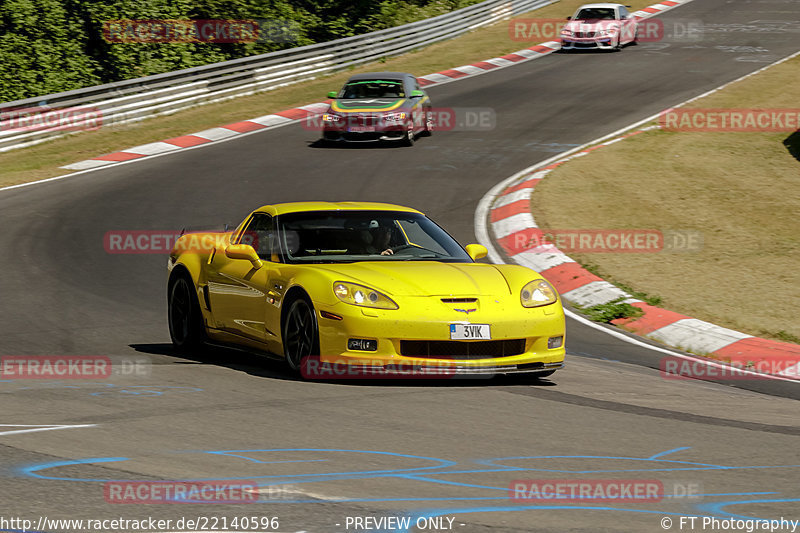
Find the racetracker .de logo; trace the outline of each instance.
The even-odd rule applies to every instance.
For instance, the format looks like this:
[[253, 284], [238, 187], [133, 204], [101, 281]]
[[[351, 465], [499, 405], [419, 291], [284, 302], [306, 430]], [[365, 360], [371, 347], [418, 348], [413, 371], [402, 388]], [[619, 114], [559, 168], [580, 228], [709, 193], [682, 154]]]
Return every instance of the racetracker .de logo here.
[[766, 360], [740, 362], [734, 361], [727, 363], [675, 357], [665, 357], [660, 360], [660, 373], [662, 378], [672, 380], [684, 380], [695, 379], [709, 381], [748, 380], [757, 380], [772, 379], [776, 376], [792, 379], [800, 379], [800, 359]]
[[509, 495], [510, 499], [523, 502], [538, 501], [581, 502], [614, 502], [624, 500], [640, 502], [659, 502], [664, 496], [664, 486], [660, 480], [620, 479], [582, 480], [570, 479], [527, 479], [525, 480], [513, 480], [509, 487]]
[[334, 131], [356, 133], [369, 133], [385, 131], [405, 131], [411, 121], [418, 128], [424, 127], [426, 121], [430, 120], [433, 131], [490, 131], [496, 128], [496, 114], [493, 108], [484, 107], [438, 108], [433, 107], [427, 113], [427, 117], [421, 112], [367, 110], [361, 111], [331, 111], [324, 113], [311, 113], [300, 121], [302, 128], [311, 131]]
[[126, 20], [108, 20], [103, 23], [102, 33], [104, 40], [110, 43], [206, 43], [213, 44], [258, 42], [260, 34], [259, 23], [255, 20], [184, 20], [164, 19]]
[[433, 366], [404, 361], [392, 362], [382, 359], [359, 358], [358, 360], [332, 357], [308, 356], [301, 359], [300, 372], [305, 379], [318, 380], [365, 379], [445, 379], [454, 377], [456, 373], [455, 366], [442, 361]]
[[521, 251], [537, 248], [554, 248], [564, 253], [576, 252], [593, 253], [655, 253], [664, 250], [664, 241], [662, 233], [658, 230], [648, 229], [610, 230], [588, 229], [552, 229], [544, 230], [537, 228], [532, 228], [513, 234], [513, 251]]
[[256, 503], [259, 499], [259, 490], [256, 482], [249, 480], [227, 481], [229, 480], [213, 481], [205, 480], [200, 481], [109, 481], [105, 483], [103, 488], [105, 501], [112, 504], [162, 504], [185, 503], [217, 503], [221, 504], [244, 503]]
[[[178, 252], [199, 253], [208, 252], [216, 248], [223, 247], [231, 244], [232, 233], [212, 233], [198, 232], [184, 233], [180, 231], [138, 230], [113, 230], [105, 233], [103, 240], [105, 251], [110, 254], [167, 254], [174, 250]], [[245, 232], [241, 235], [240, 244], [249, 244], [258, 250], [258, 235], [253, 232]]]
[[[621, 22], [612, 20], [601, 20], [590, 24], [579, 21], [571, 23], [564, 19], [528, 18], [516, 18], [509, 21], [508, 33], [512, 41], [540, 43], [546, 41], [556, 41], [564, 37], [593, 38], [612, 30], [616, 30]], [[662, 40], [665, 35], [664, 23], [661, 19], [652, 18], [640, 20], [636, 28], [636, 37], [638, 42], [657, 42]], [[562, 31], [568, 23], [572, 29], [567, 34]]]
[[737, 109], [711, 108], [673, 108], [661, 112], [658, 121], [660, 127], [666, 131], [723, 132], [793, 132], [800, 129], [800, 109], [749, 109], [745, 108]]
[[0, 356], [0, 378], [5, 379], [99, 379], [108, 378], [112, 373], [112, 367], [111, 358], [107, 356]]
[[82, 131], [99, 129], [103, 123], [103, 113], [99, 108], [84, 106], [56, 108], [45, 106], [34, 106], [32, 107], [0, 110], [0, 131], [7, 132], [27, 132], [44, 130], [51, 131]]

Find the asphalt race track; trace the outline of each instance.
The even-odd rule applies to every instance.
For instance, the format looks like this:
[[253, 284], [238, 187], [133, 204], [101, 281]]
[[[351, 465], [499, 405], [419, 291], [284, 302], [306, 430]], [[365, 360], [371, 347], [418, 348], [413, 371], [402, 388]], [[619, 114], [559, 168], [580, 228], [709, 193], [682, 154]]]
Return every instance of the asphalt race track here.
[[[106, 254], [102, 238], [108, 230], [166, 230], [234, 224], [260, 204], [311, 199], [388, 201], [418, 207], [464, 243], [475, 242], [473, 219], [477, 202], [494, 184], [530, 164], [618, 129], [791, 54], [800, 44], [797, 33], [781, 32], [763, 21], [800, 21], [800, 2], [698, 0], [661, 16], [665, 22], [700, 20], [718, 25], [699, 42], [671, 40], [625, 48], [621, 53], [558, 54], [428, 90], [436, 107], [492, 108], [497, 125], [491, 130], [437, 132], [410, 148], [316, 147], [317, 133], [292, 125], [227, 142], [87, 173], [59, 181], [0, 192], [0, 243], [6, 257], [0, 283], [0, 355], [102, 355], [137, 359], [143, 374], [98, 381], [0, 380], [0, 516], [29, 518], [84, 518], [279, 517], [278, 531], [354, 532], [352, 517], [406, 517], [453, 531], [663, 531], [662, 518], [670, 517], [677, 532], [681, 515], [800, 519], [799, 390], [790, 383], [753, 382], [728, 385], [661, 378], [657, 369], [661, 355], [572, 321], [568, 325], [568, 366], [550, 378], [431, 382], [304, 382], [294, 379], [280, 364], [228, 349], [187, 359], [173, 354], [166, 325], [165, 256]], [[105, 481], [249, 479], [261, 486], [259, 501], [251, 504], [110, 504], [103, 498]], [[669, 494], [654, 501], [605, 501], [532, 502], [509, 499], [509, 484], [518, 479], [658, 480]], [[89, 425], [23, 433], [21, 425]]]

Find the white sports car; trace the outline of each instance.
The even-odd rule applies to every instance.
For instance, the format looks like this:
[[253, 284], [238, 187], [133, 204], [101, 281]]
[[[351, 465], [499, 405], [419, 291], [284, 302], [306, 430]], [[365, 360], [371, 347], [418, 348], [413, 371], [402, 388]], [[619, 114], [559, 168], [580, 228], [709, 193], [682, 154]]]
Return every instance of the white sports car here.
[[621, 4], [605, 3], [596, 3], [580, 6], [573, 17], [568, 17], [568, 21], [561, 31], [562, 50], [569, 50], [579, 48], [594, 48], [618, 51], [625, 44], [637, 42], [637, 18], [627, 11], [627, 6]]

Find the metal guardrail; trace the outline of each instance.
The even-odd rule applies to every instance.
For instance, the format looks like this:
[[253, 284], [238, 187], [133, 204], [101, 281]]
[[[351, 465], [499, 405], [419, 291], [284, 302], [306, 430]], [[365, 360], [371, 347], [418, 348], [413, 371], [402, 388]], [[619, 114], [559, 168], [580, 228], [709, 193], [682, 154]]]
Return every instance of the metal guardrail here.
[[216, 102], [272, 89], [315, 78], [321, 75], [400, 54], [460, 35], [474, 29], [551, 4], [559, 0], [487, 0], [480, 3], [429, 19], [361, 35], [166, 73], [0, 104], [0, 152], [29, 146], [67, 134], [71, 128], [86, 129], [86, 121], [101, 120], [102, 127], [133, 122], [156, 116], [165, 115], [205, 103]]

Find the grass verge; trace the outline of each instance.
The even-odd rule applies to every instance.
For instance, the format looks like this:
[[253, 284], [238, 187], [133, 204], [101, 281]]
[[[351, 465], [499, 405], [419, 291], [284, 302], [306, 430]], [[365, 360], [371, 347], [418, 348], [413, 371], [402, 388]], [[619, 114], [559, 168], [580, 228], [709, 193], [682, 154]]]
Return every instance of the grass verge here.
[[[667, 230], [684, 229], [702, 232], [703, 246], [699, 252], [669, 252], [630, 254], [577, 253], [570, 256], [618, 286], [658, 296], [661, 307], [754, 335], [790, 342], [800, 341], [800, 323], [797, 319], [797, 304], [800, 300], [800, 235], [797, 221], [800, 205], [800, 132], [789, 133], [671, 132], [654, 130], [608, 146], [558, 167], [539, 184], [532, 198], [532, 209], [538, 224], [544, 228], [630, 228]], [[798, 108], [800, 56], [735, 84], [686, 106], [696, 108]]]
[[[405, 71], [420, 76], [462, 65], [507, 54], [538, 43], [513, 41], [509, 32], [509, 21], [502, 21], [494, 25], [479, 29], [454, 39], [440, 43], [400, 56], [295, 85], [215, 104], [201, 106], [167, 116], [153, 118], [134, 124], [103, 128], [93, 132], [84, 132], [30, 147], [0, 154], [0, 187], [42, 179], [71, 172], [58, 167], [64, 165], [142, 144], [158, 141], [272, 113], [323, 100], [328, 91], [338, 89], [350, 75], [361, 72], [377, 71]], [[584, 0], [564, 0], [515, 18], [567, 18]], [[634, 10], [648, 6], [650, 1], [634, 2]]]

